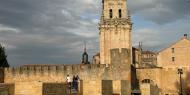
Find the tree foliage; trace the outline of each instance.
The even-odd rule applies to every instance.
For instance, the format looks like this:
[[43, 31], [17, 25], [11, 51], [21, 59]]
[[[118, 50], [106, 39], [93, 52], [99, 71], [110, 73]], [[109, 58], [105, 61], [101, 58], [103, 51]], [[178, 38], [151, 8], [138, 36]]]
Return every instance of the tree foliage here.
[[6, 68], [4, 67], [9, 67], [9, 65], [6, 58], [7, 58], [6, 54], [5, 53], [5, 48], [0, 45], [0, 67]]

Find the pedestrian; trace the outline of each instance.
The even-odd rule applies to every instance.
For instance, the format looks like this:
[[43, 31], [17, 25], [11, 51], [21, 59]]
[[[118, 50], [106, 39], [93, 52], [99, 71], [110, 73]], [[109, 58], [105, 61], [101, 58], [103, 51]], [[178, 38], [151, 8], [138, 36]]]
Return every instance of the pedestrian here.
[[75, 88], [78, 92], [78, 90], [79, 78], [78, 74], [75, 78], [75, 83], [76, 81]]
[[75, 80], [76, 78], [74, 74], [72, 84], [72, 88], [74, 88], [75, 90], [76, 86], [76, 81]]
[[71, 86], [72, 80], [70, 76], [68, 74], [66, 78], [67, 82], [67, 84], [70, 94], [71, 92]]

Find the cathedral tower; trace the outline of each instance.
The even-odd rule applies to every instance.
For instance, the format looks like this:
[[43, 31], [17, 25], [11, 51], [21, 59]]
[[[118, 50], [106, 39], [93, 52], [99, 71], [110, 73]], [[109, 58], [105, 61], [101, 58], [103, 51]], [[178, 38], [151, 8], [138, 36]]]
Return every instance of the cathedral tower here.
[[129, 16], [127, 10], [127, 1], [125, 0], [102, 0], [102, 14], [101, 19], [99, 24], [100, 36], [100, 63], [103, 64], [110, 64], [110, 51], [111, 49], [120, 48], [118, 49], [126, 48], [130, 50], [131, 50], [131, 34], [132, 24]]

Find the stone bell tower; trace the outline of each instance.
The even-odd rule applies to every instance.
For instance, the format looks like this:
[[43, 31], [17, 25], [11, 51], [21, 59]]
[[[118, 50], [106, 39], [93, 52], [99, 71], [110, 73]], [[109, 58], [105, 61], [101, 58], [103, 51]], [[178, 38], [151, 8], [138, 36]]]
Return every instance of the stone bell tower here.
[[102, 13], [100, 22], [99, 25], [100, 34], [99, 32], [100, 38], [99, 36], [100, 44], [100, 63], [103, 64], [110, 64], [111, 59], [110, 50], [113, 49], [118, 48], [121, 50], [122, 48], [126, 48], [131, 51], [131, 36], [132, 24], [130, 18], [130, 16], [127, 10], [127, 1], [125, 0], [102, 0]]

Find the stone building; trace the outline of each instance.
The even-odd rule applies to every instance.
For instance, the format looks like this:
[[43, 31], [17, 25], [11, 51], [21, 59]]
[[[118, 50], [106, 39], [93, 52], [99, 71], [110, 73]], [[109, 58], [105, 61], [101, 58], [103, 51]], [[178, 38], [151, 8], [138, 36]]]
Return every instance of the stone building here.
[[178, 41], [172, 44], [168, 47], [158, 52], [158, 57], [157, 55], [158, 61], [158, 65], [165, 68], [169, 68], [182, 67], [190, 67], [190, 59], [189, 61], [190, 55], [190, 41], [187, 36], [187, 34], [183, 34], [185, 35]]
[[154, 51], [146, 50], [144, 51], [142, 47], [142, 41], [141, 43], [140, 41], [139, 46], [138, 48], [133, 47], [132, 50], [132, 57], [133, 55], [132, 60], [133, 58], [132, 62], [133, 60], [132, 65], [135, 66], [137, 69], [139, 67], [144, 68], [157, 67], [157, 53], [153, 52]]
[[[187, 36], [187, 34], [184, 34], [184, 35], [181, 39], [156, 53], [156, 58], [157, 60], [155, 64], [157, 64], [156, 67], [148, 67], [147, 65], [145, 69], [143, 66], [141, 66], [137, 67], [136, 70], [137, 79], [138, 79], [140, 87], [139, 88], [141, 92], [142, 95], [153, 95], [149, 93], [151, 93], [156, 89], [154, 86], [154, 90], [151, 89], [152, 85], [157, 87], [157, 90], [159, 90], [159, 94], [164, 95], [179, 95], [180, 91], [180, 84], [183, 84], [182, 85], [182, 91], [183, 95], [189, 95], [190, 93], [190, 60], [189, 62], [190, 56], [190, 41]], [[178, 70], [181, 69], [183, 70], [182, 79], [181, 83], [180, 82], [180, 78]], [[145, 82], [145, 80], [150, 80], [147, 82]]]
[[180, 91], [180, 86], [178, 70], [179, 68], [183, 70], [182, 79], [183, 94], [190, 95], [190, 85], [190, 41], [186, 34], [178, 41], [166, 48], [158, 52], [146, 51], [142, 50], [142, 43], [140, 43], [138, 48], [132, 47], [131, 38], [132, 27], [132, 23], [130, 19], [130, 16], [127, 11], [127, 4], [126, 0], [102, 0], [102, 13], [99, 25], [100, 52], [93, 56], [93, 60], [92, 64], [89, 64], [88, 59], [88, 55], [85, 47], [82, 57], [82, 62], [79, 64], [63, 65], [26, 65], [14, 68], [12, 67], [8, 68], [0, 69], [0, 95], [65, 95], [68, 91], [66, 81], [66, 76], [68, 75], [72, 76], [77, 75], [80, 77], [79, 90], [76, 94], [80, 95], [145, 95], [178, 95]]
[[156, 53], [152, 52], [153, 51], [145, 50], [147, 51], [142, 51], [141, 57], [142, 55], [141, 59], [142, 61], [142, 65], [144, 65], [144, 67], [148, 66], [149, 67], [153, 67], [157, 66], [157, 57]]

